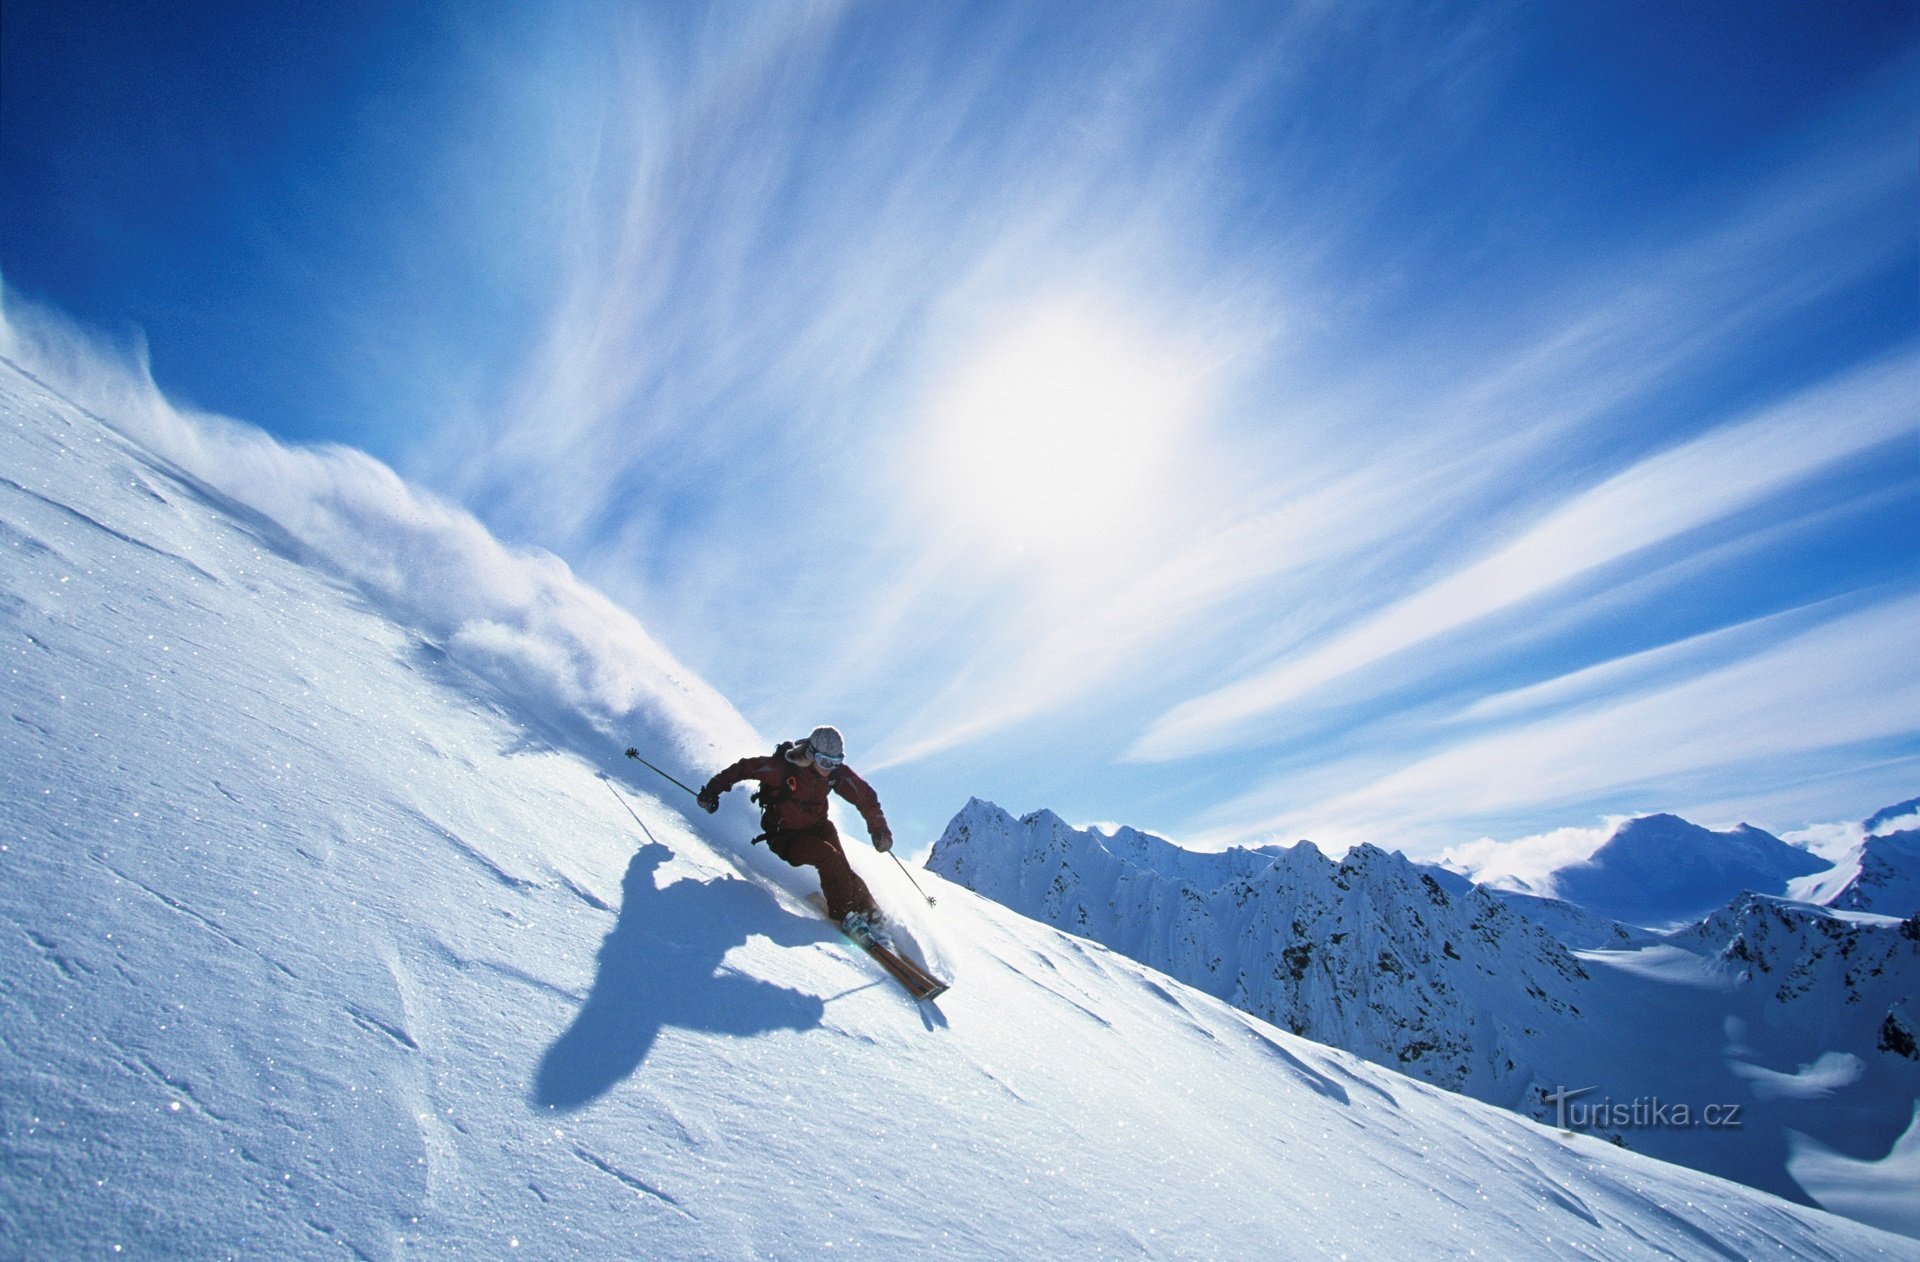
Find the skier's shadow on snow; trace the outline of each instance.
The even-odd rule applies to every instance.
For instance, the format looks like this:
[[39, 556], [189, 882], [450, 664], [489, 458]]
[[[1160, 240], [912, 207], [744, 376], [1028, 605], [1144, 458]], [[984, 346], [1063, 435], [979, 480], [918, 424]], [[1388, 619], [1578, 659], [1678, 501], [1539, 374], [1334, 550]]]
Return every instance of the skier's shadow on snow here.
[[568, 1111], [588, 1105], [639, 1069], [664, 1026], [744, 1037], [773, 1030], [814, 1028], [823, 1020], [824, 1004], [818, 997], [719, 968], [725, 954], [748, 938], [748, 926], [774, 928], [779, 945], [800, 946], [818, 937], [809, 923], [781, 912], [767, 890], [735, 876], [705, 881], [683, 879], [657, 889], [654, 872], [673, 855], [669, 847], [651, 842], [635, 854], [623, 881], [623, 901], [617, 923], [601, 944], [594, 988], [572, 1024], [547, 1050], [534, 1079], [533, 1100], [537, 1105]]

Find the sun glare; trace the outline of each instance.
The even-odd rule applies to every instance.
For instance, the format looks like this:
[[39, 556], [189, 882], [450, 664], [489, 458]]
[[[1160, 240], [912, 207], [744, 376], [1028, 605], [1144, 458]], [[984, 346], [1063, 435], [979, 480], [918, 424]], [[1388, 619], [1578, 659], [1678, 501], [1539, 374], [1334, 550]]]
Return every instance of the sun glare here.
[[935, 450], [931, 474], [968, 525], [1016, 550], [1080, 551], [1113, 539], [1155, 511], [1179, 431], [1194, 409], [1194, 377], [1173, 353], [1115, 321], [1099, 319], [1078, 306], [1056, 305], [1035, 312], [985, 345], [952, 379], [934, 409]]

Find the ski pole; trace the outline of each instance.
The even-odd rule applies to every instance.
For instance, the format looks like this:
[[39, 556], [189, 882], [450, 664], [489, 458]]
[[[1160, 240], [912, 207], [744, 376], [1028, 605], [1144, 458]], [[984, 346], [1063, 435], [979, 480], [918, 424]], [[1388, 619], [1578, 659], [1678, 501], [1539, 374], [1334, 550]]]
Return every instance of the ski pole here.
[[636, 748], [629, 747], [625, 752], [626, 756], [633, 759], [691, 795], [698, 797], [697, 792], [640, 756]]
[[935, 899], [924, 892], [919, 886], [901, 860], [889, 850], [887, 851], [916, 890], [925, 900], [931, 906], [937, 905]]

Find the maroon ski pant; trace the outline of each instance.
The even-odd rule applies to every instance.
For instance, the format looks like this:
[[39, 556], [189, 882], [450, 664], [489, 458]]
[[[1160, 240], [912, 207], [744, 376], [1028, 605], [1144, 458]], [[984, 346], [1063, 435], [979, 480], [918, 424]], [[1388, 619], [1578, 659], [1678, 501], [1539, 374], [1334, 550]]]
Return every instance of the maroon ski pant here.
[[866, 884], [852, 869], [834, 825], [828, 820], [813, 825], [769, 831], [768, 847], [782, 859], [795, 866], [812, 866], [817, 869], [829, 916], [837, 921], [855, 910], [877, 916], [877, 906]]

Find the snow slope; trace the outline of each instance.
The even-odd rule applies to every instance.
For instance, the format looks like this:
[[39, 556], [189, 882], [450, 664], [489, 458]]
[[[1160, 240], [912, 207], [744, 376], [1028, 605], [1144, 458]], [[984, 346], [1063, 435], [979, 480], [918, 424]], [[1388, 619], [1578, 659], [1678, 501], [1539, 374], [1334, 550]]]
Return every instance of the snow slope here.
[[[1568, 1124], [1563, 1092], [1577, 1093], [1580, 1126], [1636, 1149], [1920, 1236], [1920, 1121], [1920, 1054], [1912, 1051], [1920, 973], [1920, 934], [1892, 918], [1844, 914], [1746, 895], [1703, 924], [1669, 940], [1638, 931], [1597, 933], [1606, 922], [1569, 905], [1515, 897], [1362, 845], [1336, 863], [1308, 844], [1198, 855], [1136, 830], [1075, 830], [1046, 810], [1020, 818], [976, 800], [956, 815], [928, 860], [934, 870], [1032, 917], [1088, 936], [1268, 1021], [1420, 1079], [1556, 1124]], [[1645, 1101], [1737, 1108], [1737, 1129], [1651, 1125], [1630, 1106]], [[1570, 951], [1541, 926], [1556, 920], [1608, 949]], [[1625, 1122], [1591, 1108], [1602, 1102], [1628, 1106]]]
[[[914, 1006], [800, 903], [791, 874], [745, 844], [745, 811], [688, 821], [673, 790], [616, 756], [624, 735], [646, 738], [677, 768], [698, 772], [752, 737], [737, 716], [550, 560], [501, 550], [456, 512], [415, 497], [348, 453], [293, 452], [170, 414], [135, 390], [111, 427], [6, 363], [0, 365], [0, 706], [0, 997], [0, 1256], [392, 1257], [1242, 1257], [1263, 1256], [1915, 1257], [1914, 1242], [1452, 1096], [1277, 1030], [1131, 961], [927, 878], [942, 898], [908, 926], [957, 986], [937, 1007]], [[869, 861], [881, 897], [905, 911], [912, 891]]]

